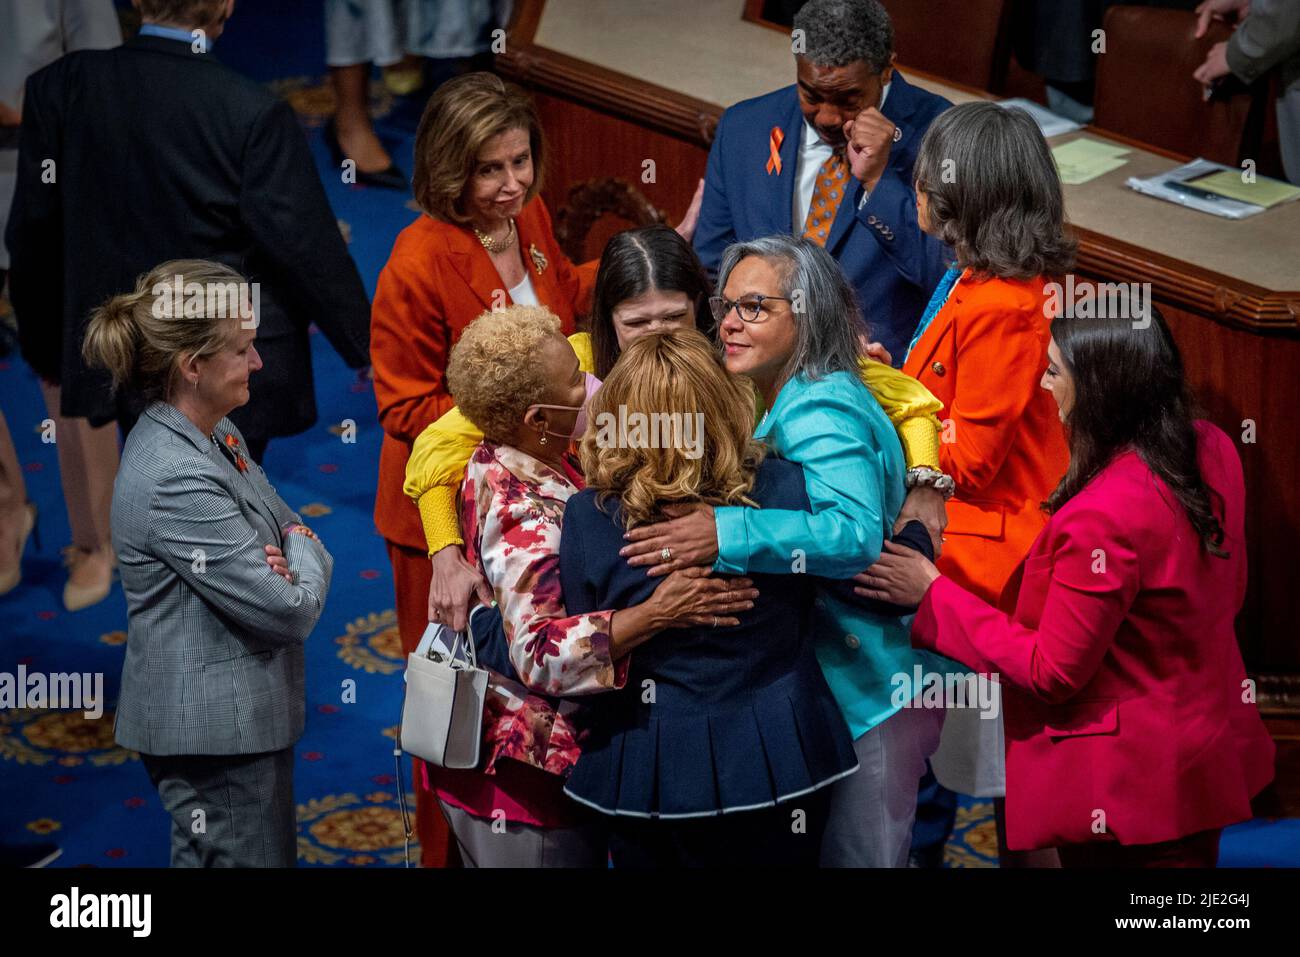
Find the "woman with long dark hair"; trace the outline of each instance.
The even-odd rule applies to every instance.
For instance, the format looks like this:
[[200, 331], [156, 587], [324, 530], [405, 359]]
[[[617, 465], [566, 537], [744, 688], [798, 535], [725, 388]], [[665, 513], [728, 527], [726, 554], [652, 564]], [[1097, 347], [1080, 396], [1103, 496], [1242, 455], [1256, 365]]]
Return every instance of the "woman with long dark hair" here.
[[1250, 695], [1233, 625], [1245, 595], [1244, 486], [1241, 463], [1229, 437], [1209, 422], [1195, 419], [1179, 352], [1162, 317], [1150, 304], [1126, 303], [1115, 317], [1054, 320], [1042, 386], [1052, 393], [1068, 432], [1070, 468], [1044, 505], [1051, 517], [1007, 587], [1015, 611], [1005, 614], [970, 593], [923, 558], [887, 544], [885, 556], [861, 577], [863, 596], [919, 604], [912, 641], [999, 678], [1005, 693], [1008, 843], [1013, 850], [1058, 847], [1062, 866], [1215, 866], [1222, 827], [1251, 818], [1250, 800], [1273, 778], [1274, 747]]

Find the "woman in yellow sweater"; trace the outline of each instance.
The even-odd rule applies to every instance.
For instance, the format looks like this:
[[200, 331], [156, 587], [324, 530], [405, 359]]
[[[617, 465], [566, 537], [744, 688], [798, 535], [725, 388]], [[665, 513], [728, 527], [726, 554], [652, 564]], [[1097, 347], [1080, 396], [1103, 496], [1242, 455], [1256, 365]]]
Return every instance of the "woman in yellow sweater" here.
[[[590, 333], [581, 332], [568, 337], [583, 370], [603, 380], [627, 343], [643, 335], [692, 326], [709, 334], [708, 281], [690, 244], [667, 226], [653, 226], [621, 232], [611, 239], [601, 259], [593, 297]], [[483, 436], [455, 407], [425, 428], [415, 441], [407, 466], [404, 491], [418, 506], [433, 565], [429, 599], [429, 617], [459, 631], [465, 628], [473, 595], [485, 603], [492, 602], [492, 590], [463, 555], [456, 500], [467, 462]], [[909, 470], [938, 471], [939, 402], [922, 384], [884, 362], [863, 361], [861, 377], [897, 429]], [[931, 485], [916, 485], [909, 493], [895, 527], [915, 518], [924, 523], [934, 539], [937, 556], [946, 520], [943, 495]]]

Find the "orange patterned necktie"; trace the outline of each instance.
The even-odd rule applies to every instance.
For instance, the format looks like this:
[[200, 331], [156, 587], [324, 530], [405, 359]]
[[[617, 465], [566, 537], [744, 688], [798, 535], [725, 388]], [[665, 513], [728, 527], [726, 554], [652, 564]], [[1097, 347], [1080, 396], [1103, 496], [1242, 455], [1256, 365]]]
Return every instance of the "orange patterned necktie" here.
[[802, 236], [822, 246], [825, 245], [847, 185], [847, 165], [843, 155], [837, 152], [820, 166]]

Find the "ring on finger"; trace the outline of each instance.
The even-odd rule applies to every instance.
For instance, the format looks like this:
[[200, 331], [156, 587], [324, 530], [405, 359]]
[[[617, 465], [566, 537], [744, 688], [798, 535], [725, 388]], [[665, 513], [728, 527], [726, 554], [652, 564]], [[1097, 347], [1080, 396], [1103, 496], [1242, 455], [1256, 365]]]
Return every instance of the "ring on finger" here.
[[719, 621], [718, 617], [715, 615], [712, 619], [712, 627], [717, 629]]
[[668, 562], [672, 560], [672, 552], [670, 547], [664, 546], [660, 552], [660, 556], [663, 562]]

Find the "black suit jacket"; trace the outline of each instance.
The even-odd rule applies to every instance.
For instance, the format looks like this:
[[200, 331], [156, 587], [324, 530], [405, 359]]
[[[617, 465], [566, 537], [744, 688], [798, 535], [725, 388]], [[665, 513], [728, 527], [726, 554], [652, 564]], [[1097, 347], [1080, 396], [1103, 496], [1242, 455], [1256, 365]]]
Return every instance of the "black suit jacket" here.
[[133, 289], [138, 275], [171, 258], [206, 258], [226, 263], [260, 285], [261, 311], [257, 345], [266, 365], [251, 378], [251, 402], [230, 416], [249, 441], [301, 432], [316, 421], [307, 326], [314, 321], [352, 368], [369, 363], [369, 304], [356, 267], [348, 253], [292, 109], [269, 91], [178, 40], [139, 36], [118, 49], [71, 53], [28, 78], [24, 105], [17, 187], [6, 237], [11, 255], [11, 295], [24, 355], [41, 376], [62, 384], [62, 414], [106, 422], [117, 414], [106, 373], [86, 368], [79, 353], [90, 311], [112, 295]]

